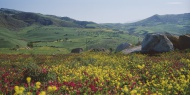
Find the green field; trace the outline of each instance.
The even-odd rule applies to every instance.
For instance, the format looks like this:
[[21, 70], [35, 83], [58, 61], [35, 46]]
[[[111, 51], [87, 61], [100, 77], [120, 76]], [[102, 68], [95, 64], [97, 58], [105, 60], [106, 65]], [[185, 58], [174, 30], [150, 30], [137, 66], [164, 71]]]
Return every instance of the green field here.
[[[47, 26], [40, 26], [34, 25], [32, 26], [23, 28], [18, 31], [16, 31], [0, 28], [0, 35], [1, 33], [0, 40], [1, 44], [0, 45], [0, 53], [25, 53], [27, 54], [31, 52], [35, 54], [35, 53], [40, 54], [42, 49], [42, 48], [46, 48], [43, 52], [43, 54], [48, 53], [46, 54], [61, 53], [70, 53], [70, 51], [74, 48], [83, 48], [84, 50], [88, 50], [92, 48], [103, 48], [108, 49], [110, 48], [115, 49], [119, 44], [127, 42], [131, 43], [134, 45], [139, 42], [138, 41], [138, 40], [142, 40], [141, 38], [139, 39], [135, 36], [130, 35], [126, 33], [120, 33], [111, 29], [99, 28], [77, 28], [67, 27]], [[34, 47], [29, 49], [26, 48], [28, 42], [32, 42]], [[10, 49], [13, 48], [20, 48], [16, 51]], [[62, 50], [61, 51], [61, 52], [58, 51]]]
[[0, 49], [2, 47], [6, 48], [13, 47], [17, 45], [22, 46], [26, 46], [26, 42], [24, 41], [16, 35], [16, 32], [13, 32], [7, 29], [1, 28], [0, 29]]

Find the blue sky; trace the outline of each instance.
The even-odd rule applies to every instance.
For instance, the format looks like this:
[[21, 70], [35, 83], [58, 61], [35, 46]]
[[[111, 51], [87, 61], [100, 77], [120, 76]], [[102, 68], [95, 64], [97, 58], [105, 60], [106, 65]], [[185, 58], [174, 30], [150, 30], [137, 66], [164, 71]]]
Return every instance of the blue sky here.
[[155, 14], [163, 15], [166, 14], [177, 14], [186, 13], [190, 12], [190, 0], [0, 0], [0, 8], [6, 8], [19, 10], [28, 12], [32, 12], [46, 14], [60, 16], [65, 16], [73, 18], [79, 20], [89, 21], [93, 21], [99, 23], [123, 23], [140, 20], [151, 16]]

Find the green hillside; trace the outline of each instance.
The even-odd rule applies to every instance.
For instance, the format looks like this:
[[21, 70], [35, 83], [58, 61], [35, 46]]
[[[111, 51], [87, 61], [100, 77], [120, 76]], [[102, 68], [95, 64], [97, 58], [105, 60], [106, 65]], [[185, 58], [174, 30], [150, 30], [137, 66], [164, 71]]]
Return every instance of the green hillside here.
[[[101, 25], [88, 21], [80, 21], [67, 17], [60, 17], [52, 15], [45, 15], [38, 13], [24, 12], [11, 9], [0, 8], [0, 13], [0, 48], [2, 48], [0, 51], [2, 53], [10, 52], [17, 53], [43, 53], [43, 54], [55, 52], [58, 53], [68, 53], [74, 48], [83, 48], [84, 50], [88, 50], [92, 48], [101, 48], [110, 49], [110, 48], [114, 49], [120, 44], [126, 42], [132, 43], [134, 45], [139, 42], [137, 41], [139, 40], [143, 40], [135, 36], [133, 36], [123, 32], [105, 28], [101, 28]], [[32, 43], [33, 49], [29, 50], [28, 51], [27, 44]], [[11, 48], [19, 48], [18, 51], [13, 51], [15, 52], [8, 50]], [[45, 52], [40, 52], [43, 50]], [[58, 52], [61, 50], [63, 52]]]
[[[146, 19], [134, 23], [126, 24], [122, 24], [118, 23], [114, 24], [110, 23], [111, 24], [97, 24], [93, 22], [87, 21], [80, 21], [67, 17], [60, 17], [52, 15], [45, 15], [38, 13], [25, 12], [9, 9], [1, 8], [0, 11], [0, 52], [3, 53], [9, 52], [10, 53], [39, 53], [47, 54], [52, 53], [68, 53], [74, 48], [83, 48], [84, 50], [88, 50], [92, 48], [101, 48], [110, 49], [110, 48], [114, 50], [119, 44], [127, 42], [135, 45], [141, 41], [144, 35], [148, 33], [161, 32], [167, 32], [179, 35], [183, 34], [190, 33], [190, 13], [175, 15], [155, 15]], [[29, 51], [27, 45], [28, 43], [32, 44], [33, 48]], [[14, 48], [18, 48], [17, 51], [11, 51], [9, 50]]]
[[[127, 42], [134, 44], [138, 43], [138, 37], [130, 35], [126, 33], [122, 33], [116, 32], [110, 29], [102, 29], [98, 28], [94, 29], [87, 28], [67, 27], [47, 26], [44, 26], [32, 25], [33, 26], [25, 27], [18, 31], [13, 31], [6, 29], [1, 28], [0, 31], [1, 35], [0, 37], [1, 41], [0, 50], [1, 53], [27, 53], [25, 54], [32, 53], [42, 54], [63, 53], [70, 53], [71, 49], [76, 48], [83, 48], [84, 50], [88, 50], [92, 48], [103, 48], [108, 49], [110, 48], [115, 49], [118, 45], [122, 43]], [[32, 42], [34, 47], [32, 48], [34, 49], [29, 50], [25, 48], [29, 42]], [[17, 51], [8, 50], [11, 48], [14, 48], [18, 46], [25, 49], [20, 49]], [[8, 48], [6, 49], [3, 48]]]
[[117, 29], [126, 31], [127, 33], [135, 35], [146, 35], [147, 33], [164, 32], [168, 32], [170, 33], [179, 35], [184, 34], [190, 33], [190, 13], [184, 13], [186, 14], [170, 15], [155, 15], [140, 21], [132, 23], [122, 24], [104, 24], [103, 23], [104, 27], [109, 28]]
[[24, 12], [11, 9], [1, 8], [0, 11], [0, 27], [4, 27], [6, 28], [13, 29], [18, 28], [16, 29], [22, 28], [28, 26], [30, 26], [34, 24], [45, 26], [52, 25], [62, 27], [85, 27], [89, 24], [97, 24], [93, 22], [84, 21], [80, 21], [72, 19], [68, 17], [61, 17], [50, 15], [45, 15], [37, 13], [28, 12]]
[[[32, 42], [34, 47], [33, 50], [36, 50], [33, 52], [35, 52], [39, 50], [40, 52], [41, 48], [47, 47], [47, 53], [51, 52], [52, 51], [56, 51], [62, 49], [64, 49], [63, 52], [56, 52], [59, 53], [69, 53], [73, 48], [77, 48], [79, 47], [85, 49], [83, 50], [88, 50], [92, 48], [103, 48], [108, 49], [110, 48], [115, 49], [118, 45], [122, 43], [127, 42], [134, 44], [135, 44], [139, 41], [138, 37], [129, 35], [125, 33], [126, 34], [116, 33], [115, 31], [108, 29], [102, 29], [96, 28], [98, 29], [78, 28], [65, 27], [49, 26], [32, 26], [24, 28], [18, 32], [12, 33], [15, 42], [16, 41], [19, 39], [23, 39], [18, 41], [25, 41], [25, 48], [27, 43]], [[8, 47], [15, 46], [18, 44], [11, 44], [11, 46], [3, 47], [4, 44], [2, 42], [2, 48], [7, 48]], [[33, 51], [28, 52], [25, 50], [20, 50], [20, 52], [25, 53], [29, 53]], [[13, 41], [6, 39], [4, 39], [8, 42], [10, 42], [12, 43]], [[7, 51], [4, 49], [2, 50], [4, 51], [0, 51], [1, 52]], [[23, 45], [18, 45], [21, 47], [23, 47]], [[6, 37], [7, 37], [7, 35], [3, 36]], [[5, 31], [6, 32], [9, 30]]]
[[27, 42], [25, 41], [21, 38], [16, 35], [16, 32], [13, 32], [6, 29], [2, 29], [1, 27], [0, 32], [0, 48], [13, 48], [17, 46], [17, 45], [21, 47], [27, 46], [26, 45]]

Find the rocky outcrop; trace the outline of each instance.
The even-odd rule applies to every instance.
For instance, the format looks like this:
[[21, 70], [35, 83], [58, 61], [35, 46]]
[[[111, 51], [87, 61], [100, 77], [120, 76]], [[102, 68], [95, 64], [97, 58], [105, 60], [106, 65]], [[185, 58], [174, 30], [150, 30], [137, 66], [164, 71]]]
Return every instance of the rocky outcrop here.
[[74, 48], [76, 49], [72, 49], [71, 52], [72, 53], [79, 53], [83, 52], [83, 49], [81, 48]]
[[123, 50], [132, 46], [130, 43], [123, 43], [119, 45], [118, 45], [115, 51], [115, 52], [119, 52]]
[[172, 43], [174, 47], [174, 49], [180, 49], [179, 38], [180, 37], [169, 33], [165, 33], [165, 34], [167, 37]]
[[183, 35], [179, 36], [179, 39], [180, 49], [184, 50], [182, 49], [190, 49], [190, 34], [185, 34], [187, 35]]
[[153, 52], [164, 52], [173, 51], [174, 49], [172, 42], [164, 35], [162, 34], [147, 34], [143, 40], [142, 43], [142, 47], [141, 51], [144, 53]]

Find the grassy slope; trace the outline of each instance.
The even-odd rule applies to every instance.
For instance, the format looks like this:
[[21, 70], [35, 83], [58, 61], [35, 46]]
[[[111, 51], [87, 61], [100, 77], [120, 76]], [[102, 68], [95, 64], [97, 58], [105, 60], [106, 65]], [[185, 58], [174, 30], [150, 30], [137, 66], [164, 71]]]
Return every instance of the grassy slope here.
[[18, 46], [22, 47], [26, 46], [26, 40], [25, 42], [22, 38], [21, 40], [17, 35], [16, 37], [16, 32], [11, 32], [11, 31], [6, 29], [0, 28], [0, 49], [2, 47], [6, 48], [15, 47], [16, 45], [20, 45]]
[[[40, 52], [35, 52], [41, 50], [41, 48], [45, 47], [50, 50], [46, 50], [42, 54], [48, 53], [46, 54], [53, 53], [69, 53], [71, 49], [80, 47], [86, 50], [92, 48], [107, 48], [107, 49], [111, 48], [115, 49], [118, 45], [122, 43], [127, 42], [134, 44], [136, 44], [138, 40], [138, 38], [137, 37], [126, 34], [122, 34], [116, 33], [112, 30], [108, 29], [102, 29], [98, 28], [94, 29], [82, 28], [62, 27], [52, 26], [44, 26], [32, 25], [32, 26], [24, 28], [21, 30], [17, 32], [11, 31], [5, 29], [0, 32], [3, 34], [2, 38], [5, 39], [6, 43], [5, 42], [1, 42], [2, 46], [1, 48], [8, 48], [18, 45], [22, 47], [26, 46], [27, 42], [32, 42], [39, 41], [41, 42], [34, 43], [35, 49], [31, 50], [25, 50], [15, 51], [15, 53], [31, 53], [31, 52], [40, 54]], [[5, 49], [1, 49], [0, 51], [3, 53], [9, 52], [13, 52]], [[6, 47], [5, 46], [5, 44], [9, 44]], [[58, 51], [62, 50], [61, 51], [63, 52], [56, 52]]]
[[179, 35], [183, 34], [190, 33], [190, 25], [189, 27], [190, 21], [190, 13], [185, 14], [171, 15], [155, 15], [146, 19], [130, 24], [128, 25], [131, 26], [131, 25], [137, 28], [135, 31], [135, 33], [137, 33], [141, 34], [142, 31], [147, 31], [151, 33], [154, 32], [167, 32]]
[[[167, 25], [163, 25], [149, 26], [142, 26], [130, 27], [132, 28], [136, 28], [134, 31], [134, 33], [138, 34], [142, 34], [146, 32], [147, 30], [148, 33], [163, 32], [168, 32], [174, 34], [180, 35], [190, 33], [190, 29], [188, 28], [183, 28], [187, 25], [179, 25], [169, 24], [165, 24]], [[129, 29], [128, 27], [127, 29]]]

